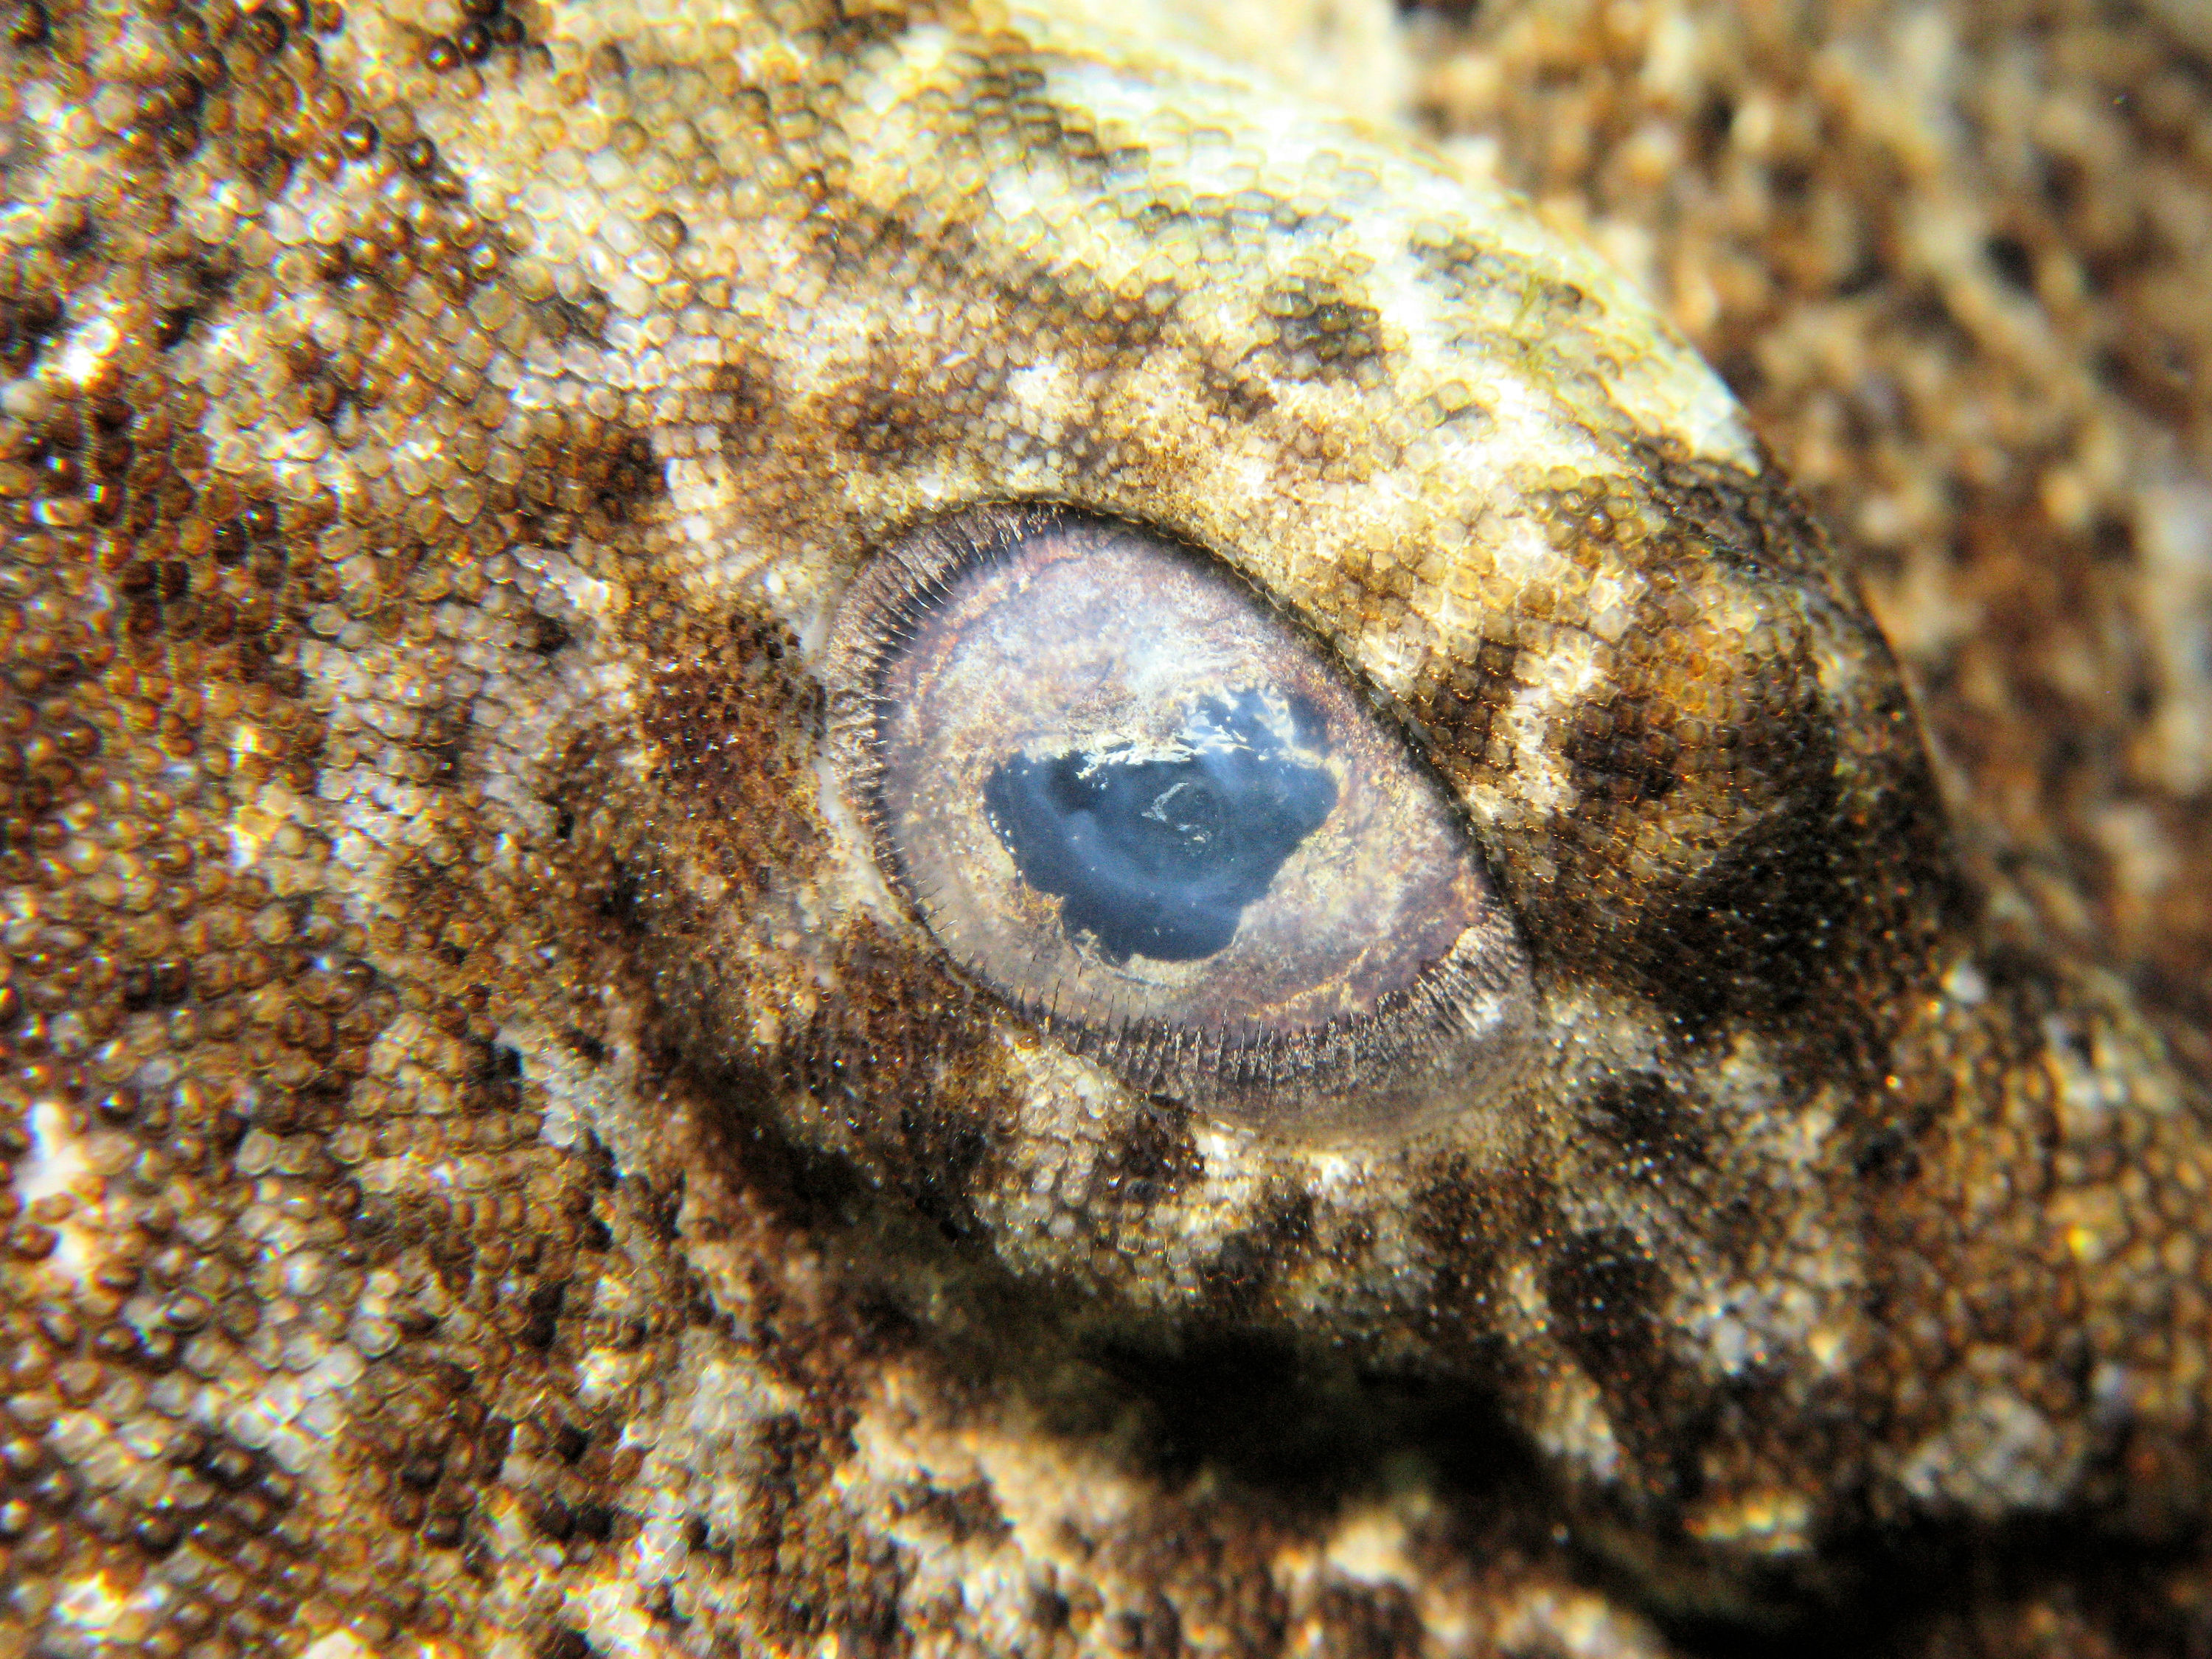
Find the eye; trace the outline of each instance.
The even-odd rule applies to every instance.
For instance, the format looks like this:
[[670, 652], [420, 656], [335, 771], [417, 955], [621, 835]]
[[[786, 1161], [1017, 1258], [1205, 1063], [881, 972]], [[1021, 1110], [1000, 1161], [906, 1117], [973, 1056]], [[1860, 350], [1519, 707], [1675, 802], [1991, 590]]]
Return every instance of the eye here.
[[858, 580], [836, 616], [830, 653], [835, 750], [845, 788], [888, 881], [959, 966], [1073, 1049], [1101, 1060], [1137, 1088], [1200, 1103], [1231, 1117], [1303, 1130], [1408, 1117], [1464, 1099], [1501, 1060], [1526, 1017], [1528, 971], [1511, 924], [1465, 827], [1435, 777], [1323, 647], [1214, 558], [1146, 530], [1053, 508], [981, 508], [925, 527], [885, 551]]

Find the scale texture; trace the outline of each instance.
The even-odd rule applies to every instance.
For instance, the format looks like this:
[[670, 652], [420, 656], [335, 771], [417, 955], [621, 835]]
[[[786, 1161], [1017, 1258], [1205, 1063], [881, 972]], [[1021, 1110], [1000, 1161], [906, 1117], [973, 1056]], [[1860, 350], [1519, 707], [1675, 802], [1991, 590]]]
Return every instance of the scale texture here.
[[[0, 1186], [0, 1650], [41, 1654], [1647, 1654], [1846, 1638], [1897, 1651], [2192, 1651], [2207, 1638], [2209, 1107], [2116, 975], [2029, 926], [1952, 831], [1903, 677], [1839, 559], [1718, 379], [1613, 269], [1447, 155], [1330, 106], [1395, 85], [1382, 20], [1324, 14], [1276, 67], [1240, 68], [1121, 9], [844, 5], [92, 7], [32, 0], [15, 11], [0, 100], [0, 498], [4, 498]], [[1024, 1017], [958, 974], [880, 870], [832, 764], [837, 603], [915, 526], [1017, 501], [1140, 524], [1218, 558], [1339, 662], [1449, 793], [1519, 930], [1533, 1011], [1525, 1040], [1431, 1113], [1250, 1117], [1131, 1087], [1127, 1052]]]

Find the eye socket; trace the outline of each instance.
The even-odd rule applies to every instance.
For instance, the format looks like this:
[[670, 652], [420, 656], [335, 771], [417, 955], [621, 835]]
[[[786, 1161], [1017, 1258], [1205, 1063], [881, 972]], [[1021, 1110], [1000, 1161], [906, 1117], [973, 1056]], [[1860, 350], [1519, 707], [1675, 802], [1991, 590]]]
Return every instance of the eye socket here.
[[843, 784], [887, 878], [956, 963], [1071, 1048], [1101, 1060], [1139, 1090], [1176, 1096], [1246, 1121], [1304, 1131], [1405, 1119], [1465, 1101], [1491, 1078], [1528, 1008], [1527, 963], [1480, 857], [1441, 784], [1322, 647], [1214, 558], [1139, 527], [1049, 507], [977, 508], [921, 528], [886, 550], [857, 580], [835, 617], [830, 654], [834, 751]]

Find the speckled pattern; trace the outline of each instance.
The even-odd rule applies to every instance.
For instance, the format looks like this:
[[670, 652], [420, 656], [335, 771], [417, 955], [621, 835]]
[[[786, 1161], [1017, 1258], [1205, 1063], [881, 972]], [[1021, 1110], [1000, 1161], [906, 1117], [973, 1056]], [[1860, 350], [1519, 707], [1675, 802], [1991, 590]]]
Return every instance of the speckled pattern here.
[[[864, 5], [93, 8], [17, 0], [0, 104], [0, 494], [6, 501], [5, 1043], [0, 1644], [32, 1654], [1657, 1654], [1678, 1651], [2197, 1652], [2212, 1636], [2206, 1571], [2208, 1103], [2112, 968], [2136, 968], [2188, 1053], [2187, 915], [2031, 872], [2088, 823], [2142, 846], [2197, 846], [2193, 611], [2138, 605], [2164, 678], [2139, 699], [2136, 817], [2075, 818], [2063, 765], [2005, 792], [2046, 738], [1935, 672], [1959, 642], [1917, 593], [1950, 449], [1848, 501], [1790, 386], [1838, 321], [1808, 303], [1753, 331], [1729, 260], [1660, 269], [1666, 214], [1593, 226], [1753, 395], [1848, 538], [1839, 556], [1728, 393], [1647, 301], [1480, 175], [1607, 189], [1564, 138], [1619, 106], [1693, 225], [1700, 173], [1668, 167], [1665, 114], [1772, 169], [1796, 134], [1787, 70], [1848, 88], [1854, 14], [1829, 58], [1729, 21], [1629, 6], [1413, 21], [1439, 153], [1328, 112], [1307, 59], [1299, 91], [1066, 9]], [[960, 976], [887, 878], [829, 755], [838, 600], [915, 526], [1018, 501], [1133, 520], [1206, 551], [1308, 629], [1450, 788], [1525, 945], [1535, 1012], [1512, 1061], [1452, 1082], [1449, 1108], [1355, 1136], [1238, 1120], [1126, 1079]], [[2195, 418], [2185, 389], [2123, 434], [2166, 433], [2154, 476], [2084, 440], [2034, 485], [2051, 522], [2189, 590]], [[2056, 186], [2051, 217], [1990, 234], [1975, 254], [2057, 308], [2076, 228]], [[2124, 36], [2169, 136], [2203, 73], [2148, 22]], [[1846, 563], [1863, 568], [1932, 700], [1938, 763]], [[2139, 392], [2192, 349], [2185, 293], [2162, 356], [2117, 331], [2112, 375]], [[1526, 148], [1486, 143], [1484, 123], [1572, 80], [1589, 120], [1504, 120]], [[1902, 21], [1901, 74], [1963, 46], [1931, 11]], [[2166, 196], [2160, 226], [2188, 223], [2186, 122]], [[1838, 240], [1817, 216], [1799, 265], [1808, 286]], [[1919, 318], [1876, 254], [1860, 288]], [[1980, 289], [1937, 289], [1966, 331]], [[1382, 38], [1324, 9], [1320, 39]]]
[[1836, 526], [1884, 629], [1915, 678], [1940, 756], [1971, 808], [1959, 821], [1982, 882], [2009, 887], [2026, 909], [2008, 918], [2136, 979], [2201, 1074], [2212, 1062], [2212, 106], [2204, 8], [2182, 0], [2138, 15], [2096, 4], [1562, 5], [1485, 8], [1474, 21], [1418, 14], [1420, 119], [1467, 167], [1529, 193], [1554, 222], [1587, 234], [1637, 276], [1729, 380], [1797, 486]]

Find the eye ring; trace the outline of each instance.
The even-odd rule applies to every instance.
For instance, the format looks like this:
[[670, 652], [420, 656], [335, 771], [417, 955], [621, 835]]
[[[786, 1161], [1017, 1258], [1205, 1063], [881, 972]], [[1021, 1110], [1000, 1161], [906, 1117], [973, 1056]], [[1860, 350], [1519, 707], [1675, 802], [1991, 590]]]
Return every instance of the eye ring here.
[[1146, 1095], [1170, 1097], [1241, 1125], [1304, 1137], [1406, 1126], [1479, 1104], [1524, 1052], [1534, 1000], [1520, 935], [1456, 804], [1419, 750], [1324, 641], [1217, 556], [1142, 524], [1033, 502], [974, 507], [927, 521], [890, 540], [856, 578], [834, 615], [826, 658], [831, 763], [866, 849], [911, 920], [1018, 1018]]

